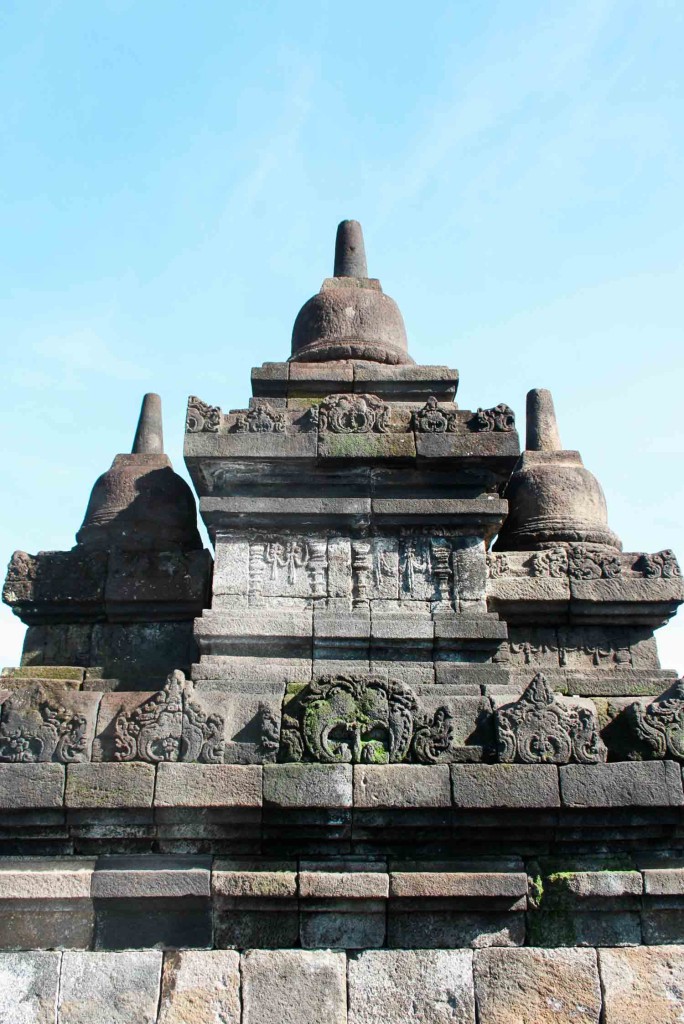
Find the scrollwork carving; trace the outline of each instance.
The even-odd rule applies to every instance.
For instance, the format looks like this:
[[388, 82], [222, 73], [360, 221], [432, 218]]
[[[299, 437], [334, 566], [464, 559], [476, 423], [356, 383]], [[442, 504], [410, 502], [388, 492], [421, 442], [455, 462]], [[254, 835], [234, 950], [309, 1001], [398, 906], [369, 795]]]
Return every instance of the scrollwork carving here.
[[568, 575], [572, 578], [582, 580], [603, 579], [610, 579], [621, 575], [622, 567], [618, 555], [603, 551], [591, 550], [581, 545], [572, 545], [568, 551]]
[[662, 759], [671, 758], [684, 762], [684, 677], [667, 693], [652, 702], [645, 708], [639, 703], [632, 704], [627, 710], [631, 725], [637, 737], [645, 746], [653, 759]]
[[543, 675], [538, 673], [516, 703], [498, 709], [495, 713], [499, 760], [503, 762], [566, 764], [573, 762], [591, 764], [606, 761], [607, 751], [600, 737], [596, 713], [588, 706], [561, 701], [550, 687]]
[[152, 764], [177, 761], [212, 763], [222, 763], [224, 754], [223, 719], [219, 714], [207, 714], [192, 698], [192, 684], [181, 671], [175, 670], [170, 674], [164, 687], [132, 712], [127, 714], [123, 706], [116, 718], [114, 727], [115, 761], [143, 761]]
[[567, 575], [568, 571], [568, 555], [563, 547], [539, 551], [534, 553], [528, 562], [532, 576], [536, 577], [547, 576], [553, 578], [560, 578]]
[[422, 409], [412, 411], [411, 422], [412, 429], [421, 433], [440, 433], [453, 432], [457, 429], [458, 423], [456, 412], [442, 410], [435, 396], [430, 396]]
[[191, 396], [188, 401], [186, 420], [186, 431], [190, 433], [207, 432], [219, 432], [222, 417], [221, 408], [211, 406], [195, 396]]
[[391, 408], [376, 396], [369, 394], [334, 394], [329, 396], [319, 405], [317, 419], [319, 431], [337, 433], [389, 433]]
[[280, 761], [313, 761], [323, 763], [356, 763], [375, 764], [407, 762], [430, 763], [448, 759], [453, 739], [452, 719], [447, 707], [439, 707], [432, 717], [418, 715], [418, 704], [414, 692], [404, 683], [368, 674], [360, 676], [342, 675], [324, 677], [310, 684], [284, 709], [280, 748]]
[[654, 578], [674, 578], [681, 577], [682, 572], [676, 557], [673, 551], [669, 549], [665, 549], [661, 551], [653, 554], [642, 554], [634, 567], [639, 569], [645, 577]]
[[285, 413], [276, 411], [266, 402], [237, 415], [234, 427], [235, 432], [248, 433], [281, 433], [285, 431], [286, 423]]
[[62, 763], [71, 763], [85, 760], [87, 722], [85, 717], [47, 699], [38, 699], [35, 705], [27, 708], [11, 697], [3, 707], [0, 729], [0, 762], [25, 763], [44, 761], [54, 761]]
[[484, 432], [510, 432], [515, 430], [515, 415], [512, 409], [503, 402], [491, 409], [479, 409], [469, 422], [470, 428], [475, 431]]

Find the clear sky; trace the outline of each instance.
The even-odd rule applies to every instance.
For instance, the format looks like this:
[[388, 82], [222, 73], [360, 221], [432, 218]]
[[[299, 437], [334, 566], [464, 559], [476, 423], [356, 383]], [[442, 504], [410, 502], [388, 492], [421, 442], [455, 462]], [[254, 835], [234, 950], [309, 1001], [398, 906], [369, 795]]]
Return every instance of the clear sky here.
[[[564, 445], [579, 450], [606, 490], [611, 524], [631, 551], [673, 547], [684, 561], [683, 374], [684, 6], [680, 0], [446, 0], [416, 3], [193, 0], [4, 0], [0, 14], [0, 179], [3, 498], [0, 508], [0, 559], [6, 563], [12, 551], [71, 548], [94, 480], [117, 452], [129, 450], [141, 396], [150, 389], [163, 395], [168, 452], [180, 472], [185, 401], [189, 392], [226, 409], [247, 405], [250, 366], [287, 357], [295, 312], [332, 270], [334, 231], [340, 218], [357, 218], [364, 224], [370, 272], [401, 305], [415, 361], [453, 365], [461, 371], [460, 403], [464, 408], [510, 403], [523, 425], [525, 393], [531, 387], [549, 387], [554, 393]], [[663, 664], [684, 672], [684, 614], [659, 634]], [[4, 607], [0, 619], [0, 663], [17, 664], [24, 627]]]

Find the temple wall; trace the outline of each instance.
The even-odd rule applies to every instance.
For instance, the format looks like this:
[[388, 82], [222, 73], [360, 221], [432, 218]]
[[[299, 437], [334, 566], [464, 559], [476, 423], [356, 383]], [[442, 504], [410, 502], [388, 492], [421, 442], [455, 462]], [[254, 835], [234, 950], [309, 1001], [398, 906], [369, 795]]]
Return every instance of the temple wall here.
[[684, 985], [684, 952], [681, 947], [663, 946], [650, 948], [365, 950], [352, 952], [317, 950], [130, 951], [106, 953], [71, 951], [0, 953], [0, 1019], [18, 1024], [265, 1024], [391, 1024], [408, 1021], [429, 1024], [665, 1024], [681, 1022], [681, 996]]

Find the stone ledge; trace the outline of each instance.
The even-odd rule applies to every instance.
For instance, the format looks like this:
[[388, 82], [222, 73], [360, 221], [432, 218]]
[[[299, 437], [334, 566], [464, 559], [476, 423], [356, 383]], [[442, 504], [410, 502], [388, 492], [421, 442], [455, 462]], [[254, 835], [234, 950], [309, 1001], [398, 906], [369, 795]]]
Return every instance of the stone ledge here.
[[462, 808], [554, 808], [560, 806], [560, 794], [557, 769], [555, 765], [481, 764], [451, 765], [452, 794], [454, 806]]
[[678, 806], [684, 804], [684, 794], [682, 790], [682, 774], [679, 765], [670, 761], [651, 761], [647, 762], [618, 762], [595, 765], [566, 765], [559, 768], [561, 795], [563, 804], [568, 807], [655, 807]]
[[397, 764], [393, 765], [354, 765], [354, 806], [361, 808], [396, 808], [451, 807], [451, 797], [448, 765], [414, 765]]

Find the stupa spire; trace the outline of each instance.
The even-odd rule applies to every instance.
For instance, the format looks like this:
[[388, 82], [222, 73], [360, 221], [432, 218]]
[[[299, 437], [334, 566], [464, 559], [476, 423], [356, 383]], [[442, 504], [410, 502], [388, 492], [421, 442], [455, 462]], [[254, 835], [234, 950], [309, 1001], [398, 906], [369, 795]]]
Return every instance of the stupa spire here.
[[362, 228], [359, 222], [354, 220], [344, 220], [338, 225], [335, 248], [334, 277], [368, 278], [366, 255]]
[[137, 455], [164, 454], [161, 399], [159, 395], [154, 393], [147, 393], [143, 398], [138, 422], [132, 448], [132, 454]]
[[562, 445], [556, 419], [553, 397], [549, 390], [540, 388], [529, 390], [527, 395], [526, 412], [527, 416], [526, 425], [526, 449], [532, 451], [562, 451]]

